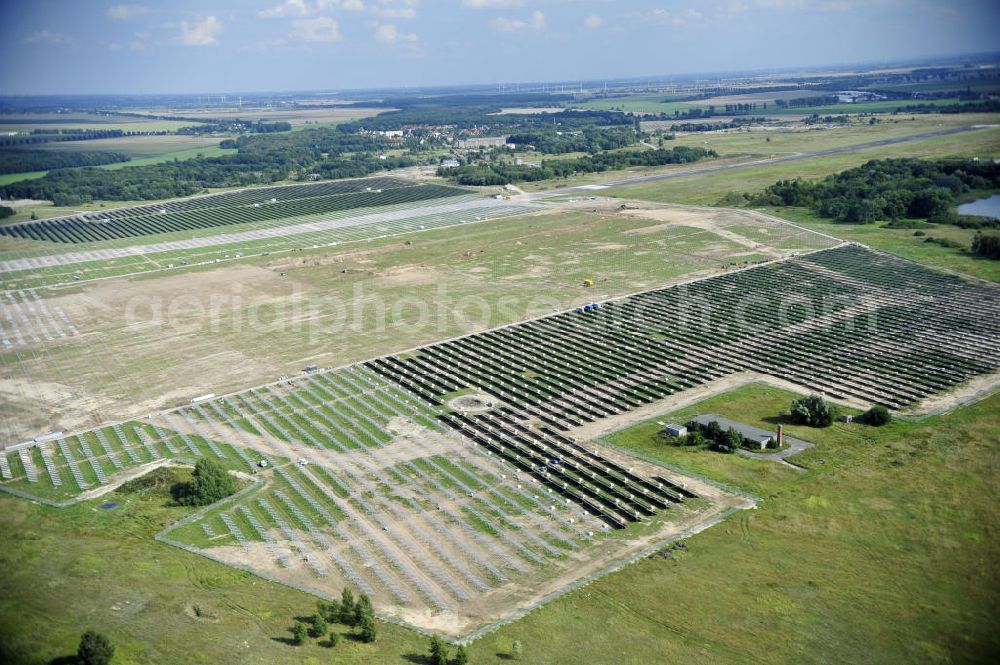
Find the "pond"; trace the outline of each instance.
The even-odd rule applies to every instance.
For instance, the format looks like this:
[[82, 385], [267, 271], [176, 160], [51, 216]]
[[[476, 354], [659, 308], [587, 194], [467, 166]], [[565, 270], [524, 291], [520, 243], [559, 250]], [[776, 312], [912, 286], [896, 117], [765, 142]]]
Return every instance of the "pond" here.
[[990, 217], [996, 219], [1000, 219], [1000, 193], [990, 197], [963, 204], [957, 207], [958, 214]]

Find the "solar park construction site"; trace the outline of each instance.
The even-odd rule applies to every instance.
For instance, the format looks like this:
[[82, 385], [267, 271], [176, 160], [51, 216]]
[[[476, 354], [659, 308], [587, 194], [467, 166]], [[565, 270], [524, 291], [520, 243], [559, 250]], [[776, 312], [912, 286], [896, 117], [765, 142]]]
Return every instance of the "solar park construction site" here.
[[[915, 413], [960, 400], [993, 384], [1000, 364], [1000, 291], [995, 285], [923, 267], [904, 259], [750, 212], [715, 213], [662, 206], [627, 210], [586, 193], [585, 203], [548, 196], [486, 198], [470, 190], [391, 177], [249, 190], [148, 206], [0, 226], [0, 233], [25, 244], [0, 253], [3, 410], [2, 489], [56, 506], [94, 498], [154, 468], [212, 458], [247, 481], [243, 490], [164, 529], [158, 540], [329, 599], [346, 585], [369, 594], [379, 616], [457, 639], [477, 634], [681, 537], [711, 526], [734, 511], [754, 507], [754, 498], [625, 453], [594, 436], [668, 410], [669, 406], [759, 377], [846, 403]], [[233, 335], [179, 337], [176, 345], [199, 356], [156, 356], [147, 349], [163, 332], [150, 322], [113, 326], [126, 307], [99, 305], [108, 279], [121, 289], [153, 290], [174, 279], [173, 288], [213, 288], [212, 271], [248, 270], [239, 260], [255, 256], [278, 265], [267, 273], [270, 284], [306, 264], [281, 263], [299, 253], [333, 256], [389, 242], [419, 245], [425, 236], [465, 224], [468, 229], [520, 223], [541, 224], [582, 207], [652, 232], [628, 236], [679, 247], [687, 234], [709, 234], [715, 249], [743, 259], [721, 270], [716, 254], [705, 254], [687, 275], [612, 293], [578, 292], [553, 310], [471, 331], [451, 330], [413, 346], [396, 339], [317, 360], [311, 346], [286, 357], [259, 338], [243, 355], [226, 356]], [[274, 333], [273, 347], [299, 347]]]

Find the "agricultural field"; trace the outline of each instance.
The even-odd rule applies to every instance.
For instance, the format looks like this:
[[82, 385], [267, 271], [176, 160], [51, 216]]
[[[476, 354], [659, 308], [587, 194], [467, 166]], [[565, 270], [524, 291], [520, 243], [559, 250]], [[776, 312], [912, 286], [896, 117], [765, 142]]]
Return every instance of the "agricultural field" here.
[[124, 164], [133, 165], [147, 159], [168, 156], [172, 159], [182, 153], [218, 148], [219, 138], [213, 137], [178, 135], [128, 136], [78, 141], [64, 141], [33, 145], [31, 149], [62, 151], [100, 151], [119, 152], [129, 155], [133, 160]]
[[332, 105], [321, 108], [211, 108], [177, 111], [177, 114], [185, 117], [196, 118], [202, 117], [206, 120], [219, 119], [224, 121], [237, 119], [258, 122], [289, 122], [295, 128], [304, 128], [308, 126], [323, 125], [331, 126], [341, 123], [373, 116], [392, 109], [342, 105], [343, 106]]
[[870, 160], [897, 157], [936, 157], [963, 156], [987, 158], [1000, 148], [1000, 128], [986, 127], [960, 134], [906, 142], [893, 145], [873, 147], [785, 163], [765, 164], [746, 169], [727, 171], [705, 175], [694, 175], [648, 184], [631, 185], [601, 192], [628, 198], [667, 202], [706, 205], [714, 205], [729, 192], [755, 193], [779, 180], [800, 177], [806, 179], [819, 178], [860, 165]]
[[174, 131], [185, 126], [190, 126], [190, 122], [119, 116], [118, 115], [72, 112], [68, 113], [26, 113], [22, 114], [10, 113], [0, 114], [0, 127], [5, 131], [30, 132], [34, 130], [86, 129], [91, 130], [121, 130], [127, 132], [141, 132]]

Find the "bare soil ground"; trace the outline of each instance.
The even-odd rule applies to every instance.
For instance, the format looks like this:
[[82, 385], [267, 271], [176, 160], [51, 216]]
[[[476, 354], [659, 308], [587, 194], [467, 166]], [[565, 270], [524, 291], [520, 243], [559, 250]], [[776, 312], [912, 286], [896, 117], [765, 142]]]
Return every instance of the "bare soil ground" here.
[[[385, 618], [457, 638], [531, 608], [584, 579], [599, 575], [658, 544], [712, 522], [728, 509], [752, 507], [753, 502], [707, 484], [594, 443], [594, 447], [645, 477], [655, 474], [668, 477], [686, 486], [701, 498], [695, 505], [685, 504], [665, 511], [637, 530], [597, 534], [595, 541], [556, 559], [548, 559], [544, 567], [531, 567], [524, 573], [510, 573], [510, 581], [483, 592], [458, 581], [470, 598], [451, 611], [438, 611], [419, 603], [402, 606], [387, 590], [378, 590], [372, 599], [378, 613]], [[201, 551], [208, 556], [308, 590], [327, 598], [337, 598], [343, 586], [352, 584], [331, 565], [326, 577], [318, 577], [307, 564], [304, 554], [296, 551], [283, 533], [274, 528], [270, 533], [283, 553], [293, 563], [289, 569], [281, 565], [271, 550], [263, 543], [252, 544], [248, 550], [232, 545], [214, 546]], [[428, 431], [404, 422], [395, 425], [405, 432], [392, 444], [378, 450], [388, 467], [405, 458], [454, 454], [454, 445], [469, 445], [467, 441], [448, 444]], [[335, 471], [346, 463], [341, 452], [311, 450], [313, 461]], [[405, 522], [391, 516], [380, 515], [388, 532], [401, 533], [420, 525], [421, 518], [416, 515]], [[401, 557], [419, 555], [424, 546], [412, 539], [412, 549], [403, 550], [379, 532], [383, 546]], [[447, 543], [442, 543], [454, 557], [465, 558], [463, 551]], [[331, 537], [346, 558], [352, 556], [347, 545]], [[389, 568], [387, 573], [405, 585], [399, 571]], [[340, 502], [345, 511], [357, 511], [348, 502]], [[433, 559], [439, 556], [429, 550], [421, 554]], [[297, 535], [308, 543], [309, 534], [302, 532]], [[456, 433], [441, 435], [451, 439], [460, 438]], [[288, 456], [288, 451], [275, 450], [268, 451]], [[475, 541], [466, 544], [475, 547]]]

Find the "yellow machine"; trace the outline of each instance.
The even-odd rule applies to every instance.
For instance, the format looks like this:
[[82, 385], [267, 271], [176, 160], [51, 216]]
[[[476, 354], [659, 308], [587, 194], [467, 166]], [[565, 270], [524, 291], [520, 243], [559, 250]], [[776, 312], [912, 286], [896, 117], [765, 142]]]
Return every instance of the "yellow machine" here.
[[588, 287], [594, 286], [593, 285], [593, 280], [589, 279], [585, 279], [584, 281], [583, 279], [583, 286]]

